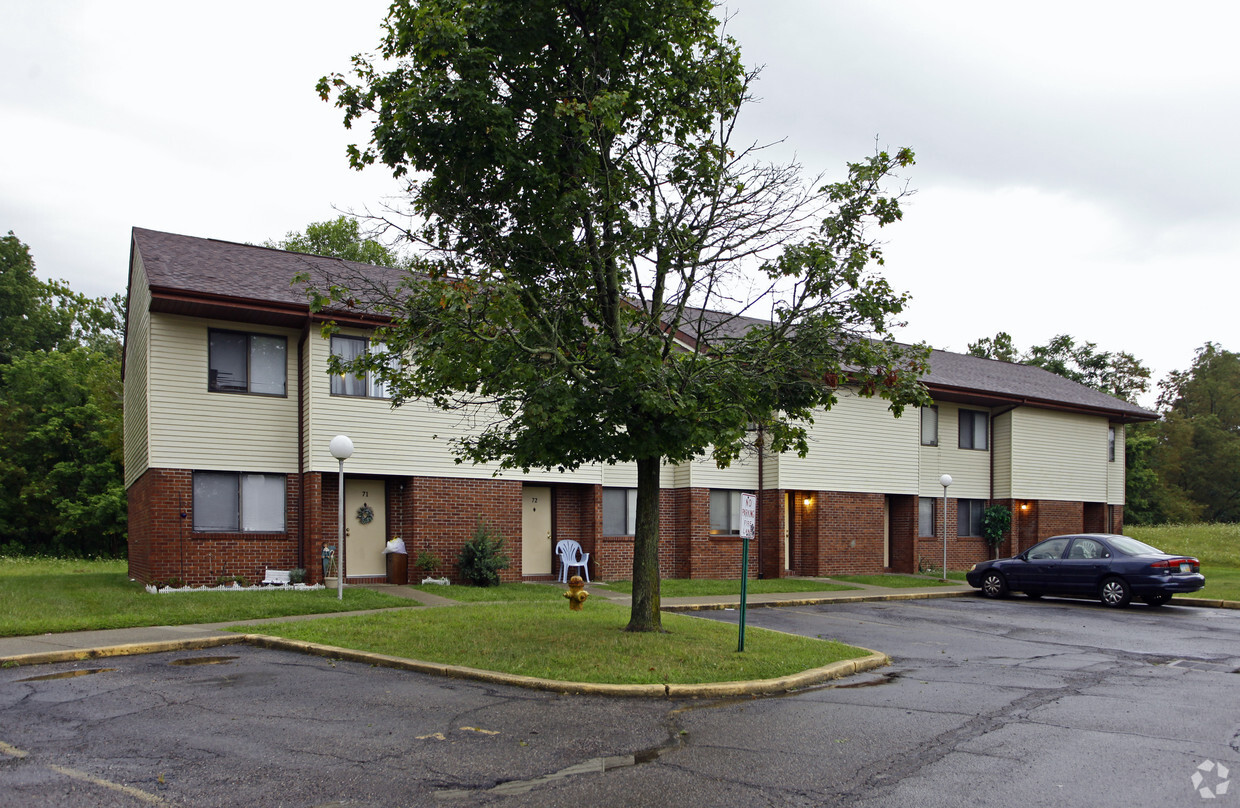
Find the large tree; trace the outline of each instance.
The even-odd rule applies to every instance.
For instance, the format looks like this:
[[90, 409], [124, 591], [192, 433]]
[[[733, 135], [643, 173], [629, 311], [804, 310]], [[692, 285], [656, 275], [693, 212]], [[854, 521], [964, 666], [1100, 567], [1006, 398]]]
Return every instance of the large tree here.
[[[405, 360], [397, 366], [378, 354], [358, 360], [385, 379], [396, 404], [414, 396], [488, 415], [478, 429], [454, 443], [460, 458], [512, 468], [575, 468], [585, 463], [636, 463], [638, 478], [630, 631], [659, 630], [658, 517], [660, 466], [707, 456], [727, 465], [757, 439], [767, 450], [807, 452], [806, 423], [836, 401], [838, 385], [889, 399], [893, 410], [927, 400], [920, 381], [926, 350], [897, 346], [887, 328], [907, 300], [867, 269], [882, 257], [869, 228], [899, 219], [899, 199], [883, 189], [889, 174], [913, 162], [907, 149], [850, 165], [847, 180], [825, 185], [804, 182], [796, 166], [763, 163], [757, 150], [733, 144], [732, 134], [755, 75], [743, 67], [736, 42], [722, 33], [711, 0], [426, 0], [392, 4], [378, 60], [354, 56], [352, 76], [325, 76], [319, 92], [345, 111], [345, 123], [369, 125], [369, 143], [349, 149], [355, 168], [379, 161], [407, 180], [412, 222], [404, 233], [424, 248], [419, 274], [376, 304], [394, 318], [378, 337]], [[344, 277], [310, 291], [317, 307], [358, 300]]]
[[1202, 517], [1208, 521], [1240, 522], [1240, 355], [1213, 343], [1208, 343], [1198, 350], [1190, 368], [1185, 371], [1173, 371], [1160, 385], [1159, 405], [1164, 410], [1155, 455], [1165, 489], [1174, 497], [1182, 496], [1194, 503]]
[[121, 296], [93, 299], [74, 292], [63, 282], [37, 279], [29, 249], [11, 233], [0, 244], [0, 424], [0, 444], [6, 448], [0, 459], [0, 545], [4, 552], [37, 552], [76, 555], [122, 555], [125, 542], [126, 508], [122, 474], [122, 423], [119, 332], [123, 321]]
[[288, 231], [283, 239], [265, 241], [261, 246], [316, 255], [328, 256], [381, 266], [398, 267], [406, 264], [395, 251], [381, 242], [364, 234], [358, 218], [342, 215], [333, 220], [309, 223], [303, 231]]
[[1070, 335], [1056, 335], [1046, 345], [1034, 345], [1025, 353], [1018, 352], [1009, 333], [999, 332], [992, 338], [983, 338], [968, 345], [968, 352], [974, 356], [1033, 365], [1130, 402], [1149, 389], [1150, 369], [1134, 356], [1126, 352], [1099, 351], [1095, 342], [1079, 342]]

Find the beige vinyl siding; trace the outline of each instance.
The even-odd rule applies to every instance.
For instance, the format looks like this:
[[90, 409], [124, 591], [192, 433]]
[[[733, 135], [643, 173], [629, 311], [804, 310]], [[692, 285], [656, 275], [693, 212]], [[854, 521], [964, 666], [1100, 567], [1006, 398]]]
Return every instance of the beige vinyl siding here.
[[720, 469], [712, 458], [708, 455], [688, 463], [688, 487], [739, 490], [756, 490], [758, 486], [758, 464], [756, 452], [745, 452], [727, 468]]
[[[603, 467], [594, 465], [563, 473], [536, 469], [524, 474], [517, 470], [502, 471], [497, 463], [475, 464], [468, 461], [458, 464], [451, 450], [450, 438], [479, 431], [487, 424], [487, 415], [479, 409], [460, 411], [443, 411], [424, 401], [409, 401], [394, 409], [387, 399], [332, 395], [327, 367], [331, 343], [315, 332], [307, 339], [309, 422], [307, 437], [307, 470], [334, 471], [339, 467], [328, 448], [332, 437], [341, 433], [349, 436], [355, 447], [354, 455], [346, 462], [346, 472], [356, 474], [380, 474], [485, 479], [495, 476], [532, 482], [602, 484]], [[362, 331], [342, 330], [342, 335], [365, 336]]]
[[131, 274], [128, 308], [129, 320], [125, 344], [125, 373], [123, 384], [124, 481], [127, 487], [137, 480], [149, 466], [148, 409], [148, 373], [150, 334], [150, 306], [151, 298], [144, 267], [135, 249]]
[[993, 498], [998, 499], [1012, 499], [1012, 412], [1008, 411], [993, 417], [991, 421], [993, 432], [991, 439], [991, 450], [993, 454]]
[[[150, 319], [150, 395], [149, 406], [150, 464], [155, 467], [288, 473], [297, 472], [298, 424], [296, 386], [296, 348], [298, 333], [290, 330], [152, 313]], [[255, 333], [284, 335], [288, 339], [286, 357], [286, 397], [208, 392], [208, 330], [212, 328]]]
[[[990, 450], [959, 449], [959, 404], [940, 402], [939, 407], [939, 446], [919, 446], [918, 483], [918, 495], [922, 497], [941, 497], [944, 492], [939, 481], [942, 474], [949, 474], [953, 480], [948, 492], [949, 498], [990, 499]], [[986, 412], [985, 408], [966, 406], [962, 409]], [[993, 446], [993, 435], [989, 435], [988, 445]], [[920, 445], [918, 435], [913, 444]]]
[[919, 437], [919, 422], [916, 408], [907, 409], [902, 418], [895, 418], [887, 408], [888, 402], [879, 398], [864, 398], [847, 391], [841, 391], [838, 402], [831, 410], [815, 415], [815, 423], [808, 428], [809, 454], [802, 459], [794, 452], [786, 452], [779, 456], [777, 466], [763, 471], [784, 489], [911, 494], [917, 492], [917, 472]]
[[1122, 424], [1114, 424], [1115, 434], [1115, 461], [1107, 464], [1107, 470], [1108, 490], [1106, 502], [1110, 504], [1121, 505], [1125, 503], [1126, 481], [1126, 454], [1125, 450], [1126, 434], [1126, 427]]
[[1106, 502], [1108, 490], [1107, 436], [1108, 420], [1104, 417], [1022, 407], [1012, 412], [1012, 494], [1013, 498], [1095, 502]]
[[[600, 474], [600, 484], [607, 487], [637, 488], [637, 468], [636, 463], [618, 463], [613, 465], [605, 464], [600, 464], [581, 470], [586, 474], [593, 470], [597, 470]], [[663, 463], [660, 472], [660, 488], [671, 488], [682, 487], [677, 483], [681, 473], [679, 466]], [[575, 483], [586, 482], [585, 478], [579, 476], [569, 481]]]

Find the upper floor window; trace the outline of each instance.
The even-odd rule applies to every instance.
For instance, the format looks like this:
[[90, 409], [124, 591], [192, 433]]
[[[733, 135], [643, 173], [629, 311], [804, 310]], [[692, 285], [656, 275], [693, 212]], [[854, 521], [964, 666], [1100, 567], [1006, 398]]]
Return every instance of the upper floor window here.
[[[336, 395], [381, 398], [387, 398], [388, 394], [382, 381], [374, 372], [368, 372], [361, 375], [348, 373], [331, 375], [331, 394]], [[365, 337], [335, 335], [331, 336], [331, 353], [345, 362], [354, 361], [370, 353], [376, 355], [387, 353], [383, 343], [372, 343]]]
[[637, 490], [630, 488], [603, 488], [602, 493], [602, 504], [603, 536], [630, 536], [635, 534]]
[[740, 535], [741, 527], [741, 491], [717, 490], [710, 490], [710, 534], [715, 535]]
[[988, 430], [989, 416], [987, 412], [961, 409], [959, 413], [959, 448], [964, 449], [988, 450]]
[[1115, 462], [1116, 442], [1116, 431], [1114, 425], [1108, 428], [1108, 462]]
[[208, 336], [208, 390], [215, 392], [244, 393], [283, 396], [287, 395], [287, 339], [283, 336], [244, 333], [211, 329]]
[[228, 472], [193, 472], [193, 531], [198, 532], [285, 532], [286, 475]]
[[921, 408], [920, 435], [920, 442], [922, 446], [938, 446], [938, 410], [937, 406], [925, 406]]

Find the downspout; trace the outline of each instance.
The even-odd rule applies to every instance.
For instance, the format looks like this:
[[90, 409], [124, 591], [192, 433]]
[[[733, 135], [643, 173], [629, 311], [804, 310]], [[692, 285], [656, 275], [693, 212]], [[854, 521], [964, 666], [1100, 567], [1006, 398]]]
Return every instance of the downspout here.
[[757, 556], [758, 579], [764, 578], [764, 568], [762, 562], [762, 536], [763, 532], [762, 528], [763, 522], [762, 518], [763, 510], [762, 504], [764, 491], [764, 433], [763, 426], [759, 424], [756, 444], [758, 453], [758, 487], [755, 514], [755, 537], [758, 543]]
[[299, 504], [297, 566], [302, 569], [306, 568], [305, 546], [306, 538], [306, 503], [305, 454], [307, 419], [306, 417], [304, 387], [302, 381], [306, 347], [311, 323], [307, 320], [298, 342], [297, 361], [298, 441], [298, 476]]
[[1007, 407], [996, 412], [991, 412], [989, 424], [990, 424], [989, 476], [989, 501], [993, 504], [995, 495], [994, 474], [995, 469], [994, 450], [995, 420], [1000, 416], [1014, 410], [1023, 404], [1015, 404]]

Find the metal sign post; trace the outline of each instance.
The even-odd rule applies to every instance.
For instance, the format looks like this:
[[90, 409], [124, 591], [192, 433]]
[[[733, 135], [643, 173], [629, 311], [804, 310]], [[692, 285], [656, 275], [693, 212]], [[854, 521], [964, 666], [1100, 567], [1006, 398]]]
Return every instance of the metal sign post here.
[[749, 548], [749, 543], [755, 534], [757, 498], [755, 494], [741, 493], [741, 508], [740, 531], [742, 542], [742, 557], [741, 588], [739, 612], [739, 627], [738, 652], [744, 652], [744, 644], [745, 622], [747, 599], [747, 579]]

